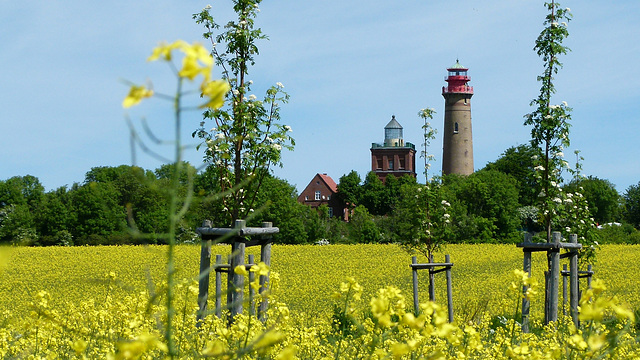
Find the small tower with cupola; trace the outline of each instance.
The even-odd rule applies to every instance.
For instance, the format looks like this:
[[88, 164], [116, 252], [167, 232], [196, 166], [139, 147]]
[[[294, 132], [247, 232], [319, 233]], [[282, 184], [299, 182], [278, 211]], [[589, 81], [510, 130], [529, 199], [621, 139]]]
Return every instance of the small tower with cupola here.
[[403, 128], [398, 122], [393, 114], [391, 121], [384, 127], [385, 136], [383, 144], [373, 142], [371, 147], [372, 165], [371, 170], [384, 182], [386, 176], [390, 174], [399, 178], [405, 175], [416, 177], [415, 168], [415, 145], [409, 142], [405, 142], [403, 138]]
[[448, 75], [445, 79], [448, 85], [442, 87], [442, 94], [445, 99], [445, 106], [443, 140], [443, 149], [442, 174], [453, 174], [468, 175], [474, 173], [472, 128], [471, 113], [471, 105], [470, 100], [473, 95], [473, 87], [468, 85], [470, 78], [467, 74], [468, 68], [463, 67], [457, 59], [456, 62], [452, 67], [448, 68]]

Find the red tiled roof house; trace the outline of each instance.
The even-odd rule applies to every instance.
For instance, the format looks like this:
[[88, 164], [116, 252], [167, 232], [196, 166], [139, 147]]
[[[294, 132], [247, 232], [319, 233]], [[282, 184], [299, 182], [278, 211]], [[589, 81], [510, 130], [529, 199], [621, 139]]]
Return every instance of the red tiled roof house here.
[[304, 190], [301, 193], [298, 198], [298, 202], [316, 208], [326, 204], [329, 208], [329, 214], [331, 217], [336, 216], [342, 216], [342, 211], [339, 202], [335, 196], [337, 192], [337, 185], [333, 179], [326, 174], [317, 173]]

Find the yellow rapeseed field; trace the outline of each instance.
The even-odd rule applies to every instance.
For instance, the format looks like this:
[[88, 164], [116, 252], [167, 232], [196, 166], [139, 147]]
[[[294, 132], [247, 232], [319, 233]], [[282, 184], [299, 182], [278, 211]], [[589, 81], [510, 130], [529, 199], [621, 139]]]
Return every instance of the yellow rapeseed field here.
[[[604, 355], [614, 358], [635, 358], [639, 353], [634, 332], [619, 319], [634, 317], [628, 310], [640, 308], [638, 265], [640, 258], [640, 246], [603, 245], [595, 266], [596, 278], [601, 280], [592, 292], [582, 287], [586, 299], [593, 299], [582, 304], [585, 314], [603, 314], [583, 320], [594, 324], [579, 332], [565, 320], [556, 325], [565, 330], [544, 329], [537, 323], [542, 335], [520, 334], [518, 325], [508, 318], [518, 309], [520, 284], [514, 270], [522, 267], [522, 251], [512, 245], [448, 245], [435, 259], [443, 262], [445, 252], [454, 264], [453, 279], [455, 326], [446, 323], [443, 309], [427, 303], [427, 273], [420, 273], [420, 300], [424, 307], [419, 319], [412, 316], [410, 256], [396, 245], [273, 246], [272, 271], [277, 274], [268, 324], [264, 325], [247, 317], [239, 318], [231, 329], [223, 321], [210, 317], [201, 328], [194, 327], [200, 247], [183, 245], [176, 248], [178, 283], [175, 302], [177, 311], [176, 334], [180, 358], [215, 357], [320, 358], [377, 358], [499, 358], [497, 354], [506, 358], [586, 358]], [[166, 312], [162, 298], [166, 284], [165, 246], [120, 246], [112, 247], [5, 248], [0, 255], [0, 310], [0, 354], [4, 358], [155, 358], [164, 356], [166, 350], [161, 329]], [[533, 276], [541, 285], [546, 264], [544, 254], [533, 254]], [[436, 304], [446, 306], [444, 273], [436, 275]], [[533, 320], [542, 318], [542, 290], [532, 300]], [[213, 246], [213, 254], [229, 254], [230, 246]], [[615, 337], [618, 347], [606, 346]], [[615, 325], [605, 325], [606, 321], [616, 318]], [[258, 249], [251, 248], [248, 253], [258, 254]], [[495, 328], [496, 317], [503, 325]]]

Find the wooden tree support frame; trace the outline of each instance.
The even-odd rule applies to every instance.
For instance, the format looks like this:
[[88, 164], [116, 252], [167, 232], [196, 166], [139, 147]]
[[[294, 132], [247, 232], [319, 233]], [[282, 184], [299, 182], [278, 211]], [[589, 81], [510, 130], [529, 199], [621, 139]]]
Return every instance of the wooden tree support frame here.
[[[574, 323], [578, 326], [579, 279], [578, 262], [578, 250], [582, 248], [581, 244], [577, 242], [577, 235], [574, 234], [570, 235], [570, 242], [566, 243], [560, 242], [561, 236], [560, 232], [552, 232], [552, 242], [542, 243], [535, 243], [531, 242], [532, 234], [526, 233], [524, 242], [517, 244], [517, 247], [522, 247], [524, 254], [523, 269], [531, 278], [531, 253], [539, 251], [547, 251], [548, 271], [545, 271], [545, 303], [544, 324], [558, 320], [559, 275], [569, 276], [570, 307], [572, 316]], [[522, 304], [522, 328], [523, 332], [529, 332], [530, 318], [530, 301], [525, 297], [523, 297]], [[569, 258], [569, 271], [566, 275], [560, 271], [560, 258]], [[527, 286], [523, 286], [523, 294], [525, 294], [528, 288]], [[569, 251], [560, 255], [561, 249]]]
[[[570, 271], [567, 270], [567, 265], [564, 263], [561, 275], [563, 278], [563, 314], [566, 315], [567, 303], [568, 298], [567, 297], [567, 282], [571, 275]], [[587, 278], [587, 287], [591, 288], [592, 277], [594, 273], [592, 269], [592, 265], [588, 265], [588, 271], [578, 271], [578, 279], [583, 278]], [[580, 284], [578, 280], [578, 299], [580, 299], [582, 291], [580, 289]]]
[[425, 269], [429, 269], [429, 300], [435, 303], [435, 274], [442, 272], [446, 272], [447, 295], [448, 309], [448, 318], [450, 323], [453, 322], [453, 311], [452, 288], [452, 284], [451, 269], [453, 265], [450, 261], [450, 256], [446, 254], [444, 263], [433, 263], [433, 255], [429, 259], [429, 263], [418, 264], [416, 255], [412, 257], [412, 264], [409, 266], [412, 268], [413, 282], [413, 298], [415, 313], [417, 316], [419, 313], [418, 284], [418, 270]]
[[[209, 313], [208, 308], [209, 287], [211, 267], [211, 243], [231, 245], [231, 253], [228, 260], [228, 264], [223, 264], [221, 255], [217, 255], [213, 269], [215, 273], [216, 296], [214, 313], [220, 318], [222, 311], [222, 273], [227, 275], [227, 306], [230, 311], [229, 321], [232, 322], [234, 317], [243, 312], [244, 290], [244, 277], [232, 271], [239, 266], [243, 266], [247, 269], [254, 265], [254, 256], [249, 254], [248, 263], [245, 263], [245, 248], [252, 246], [261, 246], [260, 261], [271, 267], [271, 255], [272, 235], [279, 232], [279, 228], [275, 227], [269, 222], [264, 222], [260, 228], [246, 226], [245, 220], [237, 220], [233, 228], [211, 228], [211, 221], [205, 220], [202, 227], [198, 228], [197, 233], [202, 237], [199, 278], [198, 312], [197, 319], [202, 320]], [[258, 311], [258, 316], [262, 321], [266, 320], [266, 312], [269, 302], [264, 298], [260, 303]], [[259, 281], [259, 294], [262, 294], [268, 290], [268, 275], [261, 275]], [[249, 291], [250, 303], [250, 313], [255, 314], [254, 300], [255, 296], [254, 290], [250, 287]], [[249, 273], [250, 281], [254, 280], [255, 273]]]

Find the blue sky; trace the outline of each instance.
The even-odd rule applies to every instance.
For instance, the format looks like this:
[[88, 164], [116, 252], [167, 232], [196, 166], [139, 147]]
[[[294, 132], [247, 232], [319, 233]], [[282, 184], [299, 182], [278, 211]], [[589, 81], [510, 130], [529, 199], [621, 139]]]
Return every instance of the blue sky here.
[[[297, 143], [295, 151], [283, 154], [284, 167], [273, 172], [302, 190], [316, 173], [326, 173], [336, 179], [354, 169], [363, 177], [370, 168], [370, 143], [383, 141], [383, 129], [393, 114], [404, 127], [405, 140], [420, 145], [422, 124], [417, 115], [420, 108], [431, 107], [438, 111], [432, 123], [441, 135], [445, 100], [440, 96], [447, 70], [457, 59], [468, 68], [475, 94], [471, 100], [476, 170], [499, 157], [506, 148], [528, 142], [530, 129], [523, 125], [523, 116], [532, 110], [528, 104], [538, 93], [542, 62], [532, 49], [546, 12], [541, 1], [522, 0], [394, 1], [300, 1], [264, 0], [257, 23], [271, 39], [260, 44], [261, 53], [250, 75], [257, 95], [268, 86], [282, 81], [292, 100], [282, 108], [283, 123], [290, 125]], [[131, 164], [128, 129], [124, 120], [127, 114], [135, 121], [144, 116], [159, 136], [169, 138], [173, 126], [168, 104], [156, 99], [126, 112], [120, 104], [127, 91], [122, 79], [140, 83], [151, 80], [157, 90], [173, 91], [175, 83], [167, 67], [144, 61], [159, 41], [201, 41], [202, 28], [191, 20], [191, 16], [209, 3], [190, 1], [126, 1], [92, 2], [69, 0], [64, 1], [0, 2], [0, 44], [0, 108], [0, 179], [29, 174], [38, 177], [47, 190], [82, 181], [90, 167]], [[556, 78], [557, 93], [554, 102], [567, 101], [574, 110], [568, 155], [579, 148], [585, 158], [583, 174], [611, 180], [620, 192], [640, 181], [639, 61], [640, 3], [636, 0], [609, 1], [562, 1], [571, 8], [575, 20], [569, 23], [570, 36], [565, 43], [573, 50], [561, 60], [565, 65]], [[213, 15], [220, 24], [231, 20], [230, 1], [213, 1]], [[202, 119], [195, 111], [184, 118], [185, 142]], [[437, 157], [432, 169], [441, 169], [442, 139], [439, 135], [428, 151]], [[137, 164], [151, 170], [162, 164], [156, 160], [138, 152]], [[192, 148], [184, 156], [197, 165], [203, 154]], [[158, 150], [171, 156], [169, 147]]]

